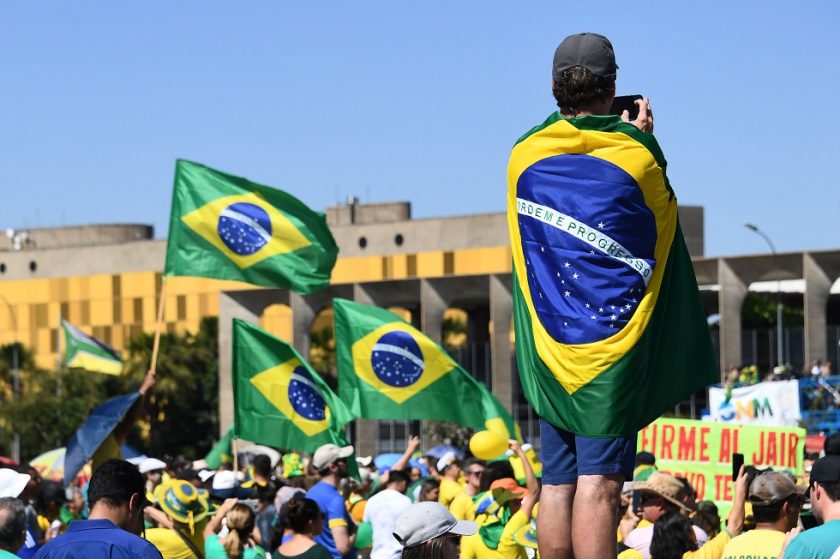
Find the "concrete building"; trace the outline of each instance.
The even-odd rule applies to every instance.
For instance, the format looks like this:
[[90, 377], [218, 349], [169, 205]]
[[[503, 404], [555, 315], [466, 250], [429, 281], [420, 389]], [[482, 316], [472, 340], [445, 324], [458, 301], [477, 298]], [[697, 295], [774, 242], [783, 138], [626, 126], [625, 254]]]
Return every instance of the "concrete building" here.
[[[170, 278], [167, 282], [165, 323], [167, 331], [196, 330], [201, 317], [215, 315], [220, 317], [220, 417], [223, 430], [232, 422], [231, 359], [231, 318], [242, 318], [256, 322], [279, 337], [290, 339], [303, 355], [308, 355], [310, 330], [328, 319], [331, 298], [341, 297], [386, 307], [397, 307], [431, 338], [441, 341], [443, 319], [454, 311], [467, 318], [467, 344], [454, 354], [476, 377], [488, 384], [499, 400], [515, 414], [527, 436], [536, 439], [536, 422], [519, 389], [512, 344], [511, 257], [504, 213], [412, 220], [409, 202], [380, 204], [351, 204], [328, 208], [326, 214], [341, 251], [329, 288], [306, 298], [283, 289], [265, 289], [239, 283], [196, 278]], [[52, 367], [57, 359], [60, 316], [120, 349], [135, 332], [154, 330], [166, 241], [153, 239], [152, 227], [141, 225], [110, 225], [37, 229], [15, 232], [0, 253], [0, 343], [19, 341], [33, 348], [39, 366]], [[814, 358], [840, 360], [840, 281], [840, 250], [715, 258], [704, 256], [702, 207], [682, 207], [679, 215], [709, 316], [719, 315], [719, 329], [715, 333], [721, 365], [773, 361], [775, 335], [742, 329], [740, 309], [749, 289], [774, 290], [779, 281], [786, 304], [803, 310], [804, 327], [786, 329], [786, 358], [798, 368]], [[357, 433], [361, 454], [401, 449], [408, 428], [404, 423], [359, 421]]]

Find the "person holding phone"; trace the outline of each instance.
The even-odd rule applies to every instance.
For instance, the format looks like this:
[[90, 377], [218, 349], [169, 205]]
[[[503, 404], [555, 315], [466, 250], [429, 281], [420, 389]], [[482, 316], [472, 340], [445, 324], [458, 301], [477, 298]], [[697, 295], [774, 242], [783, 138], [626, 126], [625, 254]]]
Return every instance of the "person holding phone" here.
[[749, 486], [748, 499], [752, 506], [753, 514], [756, 524], [756, 528], [734, 538], [724, 547], [723, 559], [736, 559], [748, 555], [757, 555], [770, 559], [775, 559], [781, 551], [786, 533], [796, 527], [804, 500], [804, 488], [796, 486], [790, 478], [780, 472], [768, 471], [756, 477]]

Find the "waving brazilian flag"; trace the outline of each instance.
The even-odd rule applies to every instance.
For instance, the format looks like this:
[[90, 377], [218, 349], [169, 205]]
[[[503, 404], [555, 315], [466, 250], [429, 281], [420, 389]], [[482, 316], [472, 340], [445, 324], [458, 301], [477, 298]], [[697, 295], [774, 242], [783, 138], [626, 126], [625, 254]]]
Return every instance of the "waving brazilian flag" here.
[[341, 299], [333, 299], [339, 379], [339, 395], [356, 416], [363, 418], [417, 420], [423, 419], [449, 421], [475, 429], [491, 429], [508, 438], [522, 439], [518, 427], [498, 400], [479, 382], [453, 360], [443, 348], [396, 315], [384, 309]]
[[690, 258], [678, 223], [677, 204], [665, 173], [666, 161], [653, 135], [643, 132], [613, 116], [587, 116], [565, 120], [556, 113], [522, 137], [512, 150], [508, 170], [508, 216], [514, 267], [514, 309], [517, 361], [524, 393], [541, 418], [561, 428], [587, 436], [631, 435], [683, 398], [717, 380], [717, 365]]
[[178, 160], [176, 169], [164, 275], [191, 276], [236, 280], [267, 287], [285, 287], [302, 294], [309, 294], [327, 286], [337, 255], [337, 246], [322, 214], [315, 212], [287, 193], [187, 161]]
[[312, 369], [290, 345], [246, 321], [235, 319], [233, 327], [234, 397], [234, 428], [236, 437], [281, 448], [289, 448], [301, 451], [313, 451], [323, 444], [330, 443], [345, 445], [343, 426], [353, 418], [345, 406], [329, 388], [317, 372]]

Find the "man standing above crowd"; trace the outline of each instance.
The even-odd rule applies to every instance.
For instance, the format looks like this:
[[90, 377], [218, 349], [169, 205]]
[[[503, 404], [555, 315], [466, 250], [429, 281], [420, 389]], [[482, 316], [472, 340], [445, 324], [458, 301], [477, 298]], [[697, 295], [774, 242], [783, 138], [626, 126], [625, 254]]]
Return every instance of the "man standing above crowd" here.
[[814, 516], [821, 525], [804, 531], [793, 538], [784, 553], [785, 559], [835, 559], [840, 556], [840, 456], [828, 455], [815, 462], [812, 468], [810, 480], [810, 500]]
[[370, 523], [372, 527], [373, 537], [372, 549], [370, 555], [370, 559], [399, 559], [402, 554], [402, 547], [393, 535], [397, 517], [406, 509], [411, 506], [411, 500], [405, 495], [410, 478], [408, 473], [404, 470], [390, 470], [386, 487], [369, 499], [364, 514], [363, 520]]
[[111, 459], [104, 462], [94, 473], [89, 483], [88, 494], [90, 513], [88, 520], [78, 520], [69, 525], [67, 532], [46, 543], [36, 554], [36, 559], [89, 559], [101, 557], [128, 557], [140, 559], [163, 559], [153, 544], [138, 536], [143, 528], [143, 512], [146, 504], [144, 479], [135, 466], [125, 460]]
[[804, 499], [802, 495], [804, 489], [799, 488], [786, 476], [778, 472], [770, 471], [757, 476], [750, 485], [748, 497], [751, 504], [756, 527], [732, 539], [723, 550], [723, 559], [738, 559], [749, 556], [775, 559], [781, 551], [786, 532], [796, 527]]
[[324, 516], [323, 531], [313, 539], [326, 548], [335, 559], [352, 559], [355, 535], [350, 529], [354, 527], [346, 509], [344, 499], [337, 489], [341, 480], [348, 476], [348, 458], [352, 457], [354, 450], [352, 446], [339, 447], [331, 443], [320, 446], [313, 455], [312, 465], [317, 469], [321, 480], [308, 490], [306, 497], [316, 501]]

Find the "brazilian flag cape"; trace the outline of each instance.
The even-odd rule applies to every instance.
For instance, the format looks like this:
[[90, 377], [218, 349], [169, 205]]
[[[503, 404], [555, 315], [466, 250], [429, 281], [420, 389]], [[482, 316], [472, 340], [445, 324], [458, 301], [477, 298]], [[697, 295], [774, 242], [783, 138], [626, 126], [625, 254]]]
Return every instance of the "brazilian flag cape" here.
[[290, 194], [191, 162], [178, 160], [176, 166], [164, 275], [204, 277], [239, 281], [267, 287], [285, 287], [302, 294], [315, 292], [327, 286], [339, 250], [322, 214], [314, 212]]
[[521, 440], [521, 432], [510, 415], [488, 389], [454, 361], [441, 346], [388, 310], [343, 299], [333, 299], [336, 339], [339, 395], [357, 417], [377, 419], [430, 420], [449, 421], [469, 428], [492, 430], [506, 437]]
[[234, 433], [236, 437], [276, 447], [314, 452], [321, 445], [331, 443], [343, 446], [347, 444], [343, 431], [344, 425], [354, 418], [316, 371], [311, 368], [289, 344], [275, 337], [249, 322], [235, 319], [233, 323], [233, 357]]
[[556, 113], [521, 137], [512, 150], [508, 170], [508, 218], [514, 269], [513, 288], [517, 362], [524, 394], [539, 415], [554, 426], [585, 436], [598, 437], [632, 435], [682, 399], [717, 380], [717, 365], [691, 262], [679, 225], [676, 200], [666, 175], [666, 161], [653, 135], [645, 133], [613, 116], [588, 116], [566, 119]]

